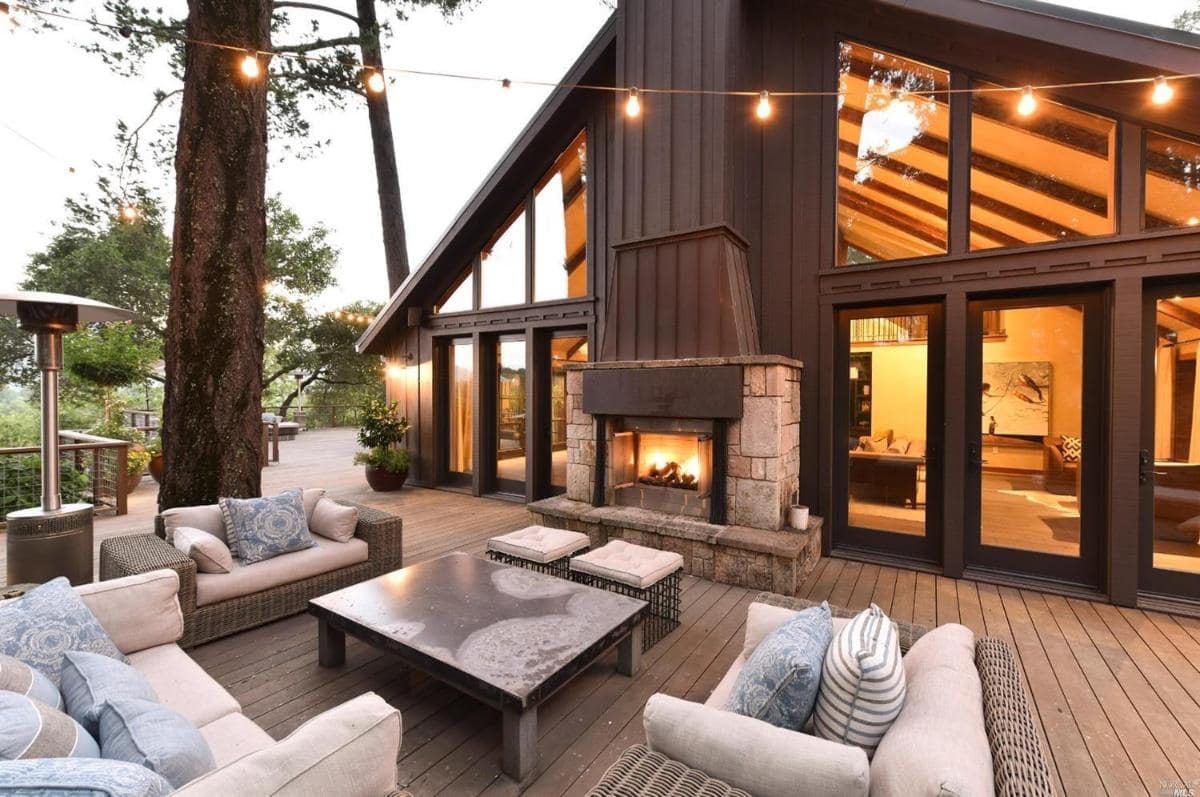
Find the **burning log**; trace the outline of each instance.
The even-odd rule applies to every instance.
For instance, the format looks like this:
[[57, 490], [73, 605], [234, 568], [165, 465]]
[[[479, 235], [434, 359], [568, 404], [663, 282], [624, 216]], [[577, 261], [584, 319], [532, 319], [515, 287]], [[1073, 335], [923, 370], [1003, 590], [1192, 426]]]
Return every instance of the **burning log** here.
[[662, 466], [651, 465], [646, 475], [639, 478], [639, 483], [661, 487], [669, 487], [696, 491], [699, 487], [697, 477], [693, 474], [685, 472], [677, 462], [671, 461]]

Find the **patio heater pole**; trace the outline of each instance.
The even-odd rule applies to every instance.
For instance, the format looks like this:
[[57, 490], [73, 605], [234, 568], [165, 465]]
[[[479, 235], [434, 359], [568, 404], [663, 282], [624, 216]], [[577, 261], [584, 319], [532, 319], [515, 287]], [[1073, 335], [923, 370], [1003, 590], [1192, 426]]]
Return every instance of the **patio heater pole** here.
[[295, 413], [295, 422], [299, 424], [301, 429], [304, 429], [305, 418], [303, 410], [303, 381], [304, 375], [303, 371], [298, 370], [293, 374], [297, 387], [297, 409]]
[[61, 331], [39, 330], [35, 338], [35, 361], [41, 372], [41, 441], [42, 461], [41, 465], [42, 487], [41, 504], [43, 512], [52, 513], [61, 510], [58, 410], [58, 376], [62, 366], [63, 341]]

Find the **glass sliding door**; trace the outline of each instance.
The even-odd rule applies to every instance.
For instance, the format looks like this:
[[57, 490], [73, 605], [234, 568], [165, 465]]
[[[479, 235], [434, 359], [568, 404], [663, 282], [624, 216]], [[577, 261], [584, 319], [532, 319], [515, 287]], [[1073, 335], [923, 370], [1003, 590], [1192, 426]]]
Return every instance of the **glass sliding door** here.
[[967, 506], [966, 541], [967, 564], [1095, 586], [1099, 584], [1099, 556], [1103, 534], [1103, 444], [1101, 422], [1105, 402], [1101, 376], [1104, 330], [1099, 293], [1058, 297], [970, 302], [967, 378], [968, 424], [967, 459]]
[[524, 494], [526, 478], [527, 444], [527, 408], [526, 343], [524, 338], [501, 338], [496, 345], [496, 382], [495, 386], [496, 428], [495, 450], [497, 491]]
[[458, 340], [449, 344], [446, 358], [447, 363], [445, 412], [447, 480], [451, 484], [470, 485], [475, 466], [473, 444], [474, 424], [474, 346], [471, 340]]
[[569, 422], [566, 406], [566, 365], [575, 362], [586, 362], [588, 358], [588, 340], [586, 335], [574, 333], [556, 333], [550, 343], [550, 450], [551, 454], [550, 471], [550, 493], [562, 493], [566, 491], [567, 437], [567, 426]]
[[936, 305], [843, 310], [839, 314], [839, 338], [835, 370], [835, 508], [834, 546], [859, 549], [929, 561], [941, 561], [940, 471], [936, 454], [941, 444], [942, 391], [937, 388], [942, 377], [941, 307]]

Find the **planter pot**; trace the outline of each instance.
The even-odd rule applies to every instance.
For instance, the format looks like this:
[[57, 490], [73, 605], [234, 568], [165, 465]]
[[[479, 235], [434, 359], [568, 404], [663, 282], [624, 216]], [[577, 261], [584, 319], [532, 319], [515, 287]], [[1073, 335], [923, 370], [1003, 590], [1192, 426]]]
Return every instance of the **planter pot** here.
[[127, 495], [133, 493], [140, 484], [145, 475], [145, 470], [135, 475], [126, 474], [126, 487], [125, 491]]
[[367, 465], [365, 469], [366, 480], [372, 489], [379, 492], [385, 492], [398, 490], [404, 485], [408, 474], [407, 470], [397, 473]]
[[789, 508], [788, 518], [790, 527], [798, 530], [803, 530], [807, 529], [809, 518], [809, 510], [807, 506], [801, 505], [791, 505]]
[[163, 454], [156, 454], [152, 456], [149, 465], [149, 471], [152, 477], [157, 483], [161, 483], [165, 468]]

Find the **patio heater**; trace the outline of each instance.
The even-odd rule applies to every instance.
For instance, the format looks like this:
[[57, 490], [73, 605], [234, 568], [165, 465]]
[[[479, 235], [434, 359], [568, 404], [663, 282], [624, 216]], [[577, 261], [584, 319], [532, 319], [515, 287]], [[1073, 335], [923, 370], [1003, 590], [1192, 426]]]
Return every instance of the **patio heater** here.
[[296, 370], [293, 375], [296, 382], [297, 396], [297, 408], [294, 414], [294, 421], [298, 424], [300, 429], [304, 429], [305, 418], [303, 410], [303, 384], [304, 372], [300, 370]]
[[40, 583], [65, 575], [72, 584], [90, 583], [93, 578], [93, 506], [84, 502], [63, 505], [60, 492], [59, 429], [58, 422], [58, 377], [63, 365], [63, 334], [75, 331], [81, 323], [131, 320], [135, 316], [131, 312], [86, 298], [54, 293], [20, 291], [0, 294], [0, 315], [15, 316], [21, 329], [33, 333], [35, 340], [35, 361], [41, 372], [41, 506], [7, 513], [7, 584]]

